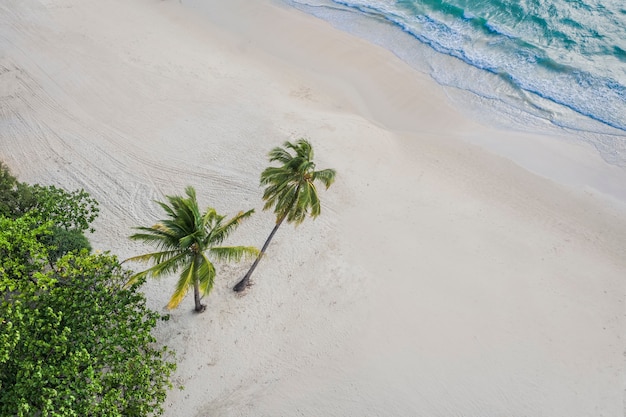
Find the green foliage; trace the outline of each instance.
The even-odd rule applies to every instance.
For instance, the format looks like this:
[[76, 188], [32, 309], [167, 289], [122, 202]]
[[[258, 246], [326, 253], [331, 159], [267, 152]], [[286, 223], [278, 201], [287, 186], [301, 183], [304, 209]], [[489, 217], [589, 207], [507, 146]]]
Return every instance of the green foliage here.
[[85, 252], [68, 254], [57, 261], [54, 270], [45, 266], [48, 254], [39, 237], [49, 225], [36, 225], [38, 219], [27, 216], [16, 220], [0, 218], [0, 377], [0, 416], [144, 416], [161, 414], [170, 376], [174, 369], [170, 350], [157, 346], [151, 332], [161, 316], [146, 307], [144, 295], [138, 291], [141, 279], [128, 288], [123, 288], [130, 274], [122, 268], [115, 257], [108, 255], [89, 255]]
[[8, 167], [0, 161], [0, 216], [10, 216], [15, 211], [16, 203], [16, 194], [17, 180], [9, 171]]
[[1, 196], [9, 190], [14, 189], [18, 181], [16, 177], [12, 175], [8, 167], [0, 160], [0, 190]]
[[0, 216], [0, 294], [6, 291], [22, 290], [21, 286], [38, 277], [37, 272], [43, 270], [48, 254], [46, 247], [41, 243], [41, 237], [48, 233], [49, 224], [40, 224], [40, 220], [31, 214], [14, 220]]
[[169, 217], [150, 227], [136, 227], [142, 232], [131, 235], [131, 239], [146, 242], [157, 248], [157, 252], [141, 255], [127, 260], [132, 261], [152, 262], [154, 266], [133, 276], [131, 281], [148, 276], [157, 277], [181, 270], [180, 276], [173, 294], [168, 305], [170, 309], [177, 307], [191, 287], [194, 291], [196, 312], [204, 311], [204, 307], [200, 302], [200, 298], [208, 294], [212, 289], [216, 273], [215, 267], [209, 258], [225, 261], [237, 261], [246, 256], [255, 256], [258, 252], [257, 248], [244, 246], [219, 246], [238, 225], [244, 219], [250, 216], [254, 211], [241, 212], [228, 220], [210, 207], [201, 213], [198, 204], [195, 189], [190, 186], [185, 189], [187, 197], [177, 196], [167, 196], [168, 203], [157, 202]]
[[47, 224], [50, 228], [50, 233], [40, 233], [43, 243], [49, 247], [50, 263], [54, 261], [66, 253], [84, 249], [91, 251], [91, 245], [84, 234], [86, 230], [94, 231], [90, 226], [99, 213], [98, 203], [88, 193], [83, 190], [68, 191], [52, 186], [31, 185], [18, 182], [6, 166], [0, 162], [0, 215], [14, 219], [27, 215], [33, 220], [39, 219], [33, 223], [40, 225]]
[[13, 176], [7, 166], [0, 161], [0, 216], [15, 218], [24, 214], [32, 207], [35, 202], [31, 187], [27, 184], [21, 183]]
[[78, 252], [85, 250], [91, 253], [92, 248], [90, 243], [82, 231], [75, 229], [68, 230], [54, 225], [50, 230], [50, 234], [46, 235], [43, 239], [43, 243], [47, 246], [48, 252], [48, 259], [51, 264], [56, 262], [61, 257], [70, 252]]
[[38, 212], [42, 218], [52, 222], [54, 226], [68, 230], [93, 231], [90, 226], [97, 216], [99, 212], [98, 203], [86, 191], [82, 190], [67, 191], [53, 186], [42, 186], [37, 184], [31, 187], [35, 203], [28, 209]]
[[0, 215], [12, 218], [20, 217], [28, 212], [36, 211], [42, 220], [49, 221], [55, 226], [69, 230], [74, 229], [83, 231], [88, 230], [98, 214], [99, 210], [97, 202], [84, 190], [67, 191], [54, 186], [30, 185], [19, 182], [10, 172], [6, 165], [0, 162]]
[[265, 201], [264, 210], [272, 208], [277, 216], [277, 224], [286, 219], [288, 223], [300, 224], [308, 215], [314, 218], [320, 214], [321, 207], [315, 184], [318, 180], [328, 189], [335, 179], [336, 172], [332, 169], [315, 171], [316, 166], [313, 160], [314, 154], [311, 144], [306, 139], [300, 139], [294, 143], [285, 142], [283, 146], [274, 148], [269, 154], [269, 162], [278, 162], [282, 165], [275, 167], [268, 167], [262, 172], [260, 181], [261, 185], [266, 187], [263, 196]]
[[115, 257], [108, 255], [89, 255], [90, 245], [84, 234], [98, 214], [98, 204], [83, 190], [69, 192], [53, 186], [30, 185], [18, 182], [5, 165], [0, 162], [0, 416], [144, 416], [161, 414], [171, 374], [175, 368], [170, 350], [158, 346], [151, 332], [159, 319], [167, 319], [146, 308], [144, 295], [137, 288], [144, 282], [140, 279], [127, 288], [123, 287], [132, 274], [123, 269]]

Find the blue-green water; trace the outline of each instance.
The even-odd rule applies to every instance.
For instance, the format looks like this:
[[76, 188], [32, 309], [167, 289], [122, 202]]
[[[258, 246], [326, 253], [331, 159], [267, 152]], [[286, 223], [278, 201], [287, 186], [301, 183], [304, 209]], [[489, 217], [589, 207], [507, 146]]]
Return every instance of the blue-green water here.
[[458, 101], [469, 107], [483, 108], [485, 114], [492, 114], [523, 126], [539, 126], [543, 124], [574, 131], [597, 148], [606, 160], [617, 165], [626, 166], [626, 2], [620, 0], [287, 0], [289, 4], [388, 48], [423, 72], [429, 73], [439, 83], [460, 92]]

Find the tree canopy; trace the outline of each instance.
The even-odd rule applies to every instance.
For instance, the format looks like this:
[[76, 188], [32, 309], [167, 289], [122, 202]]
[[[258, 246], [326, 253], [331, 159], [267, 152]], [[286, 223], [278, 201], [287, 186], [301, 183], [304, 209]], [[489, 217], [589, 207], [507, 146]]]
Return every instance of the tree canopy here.
[[327, 190], [333, 183], [336, 175], [335, 169], [316, 170], [316, 165], [314, 161], [314, 151], [310, 142], [305, 139], [300, 139], [295, 142], [285, 142], [282, 147], [275, 147], [269, 154], [269, 162], [278, 162], [279, 166], [269, 166], [261, 173], [260, 180], [261, 186], [265, 186], [263, 197], [265, 203], [263, 209], [267, 210], [272, 209], [276, 215], [276, 224], [286, 219], [288, 223], [301, 224], [307, 216], [315, 218], [321, 213], [321, 206], [315, 182], [321, 182]]
[[68, 230], [93, 231], [91, 225], [99, 213], [98, 202], [83, 190], [68, 191], [54, 186], [32, 185], [20, 182], [11, 173], [8, 167], [0, 161], [0, 215], [11, 218], [15, 218], [30, 212], [37, 212], [42, 221], [51, 222], [53, 226]]
[[[147, 416], [160, 414], [175, 365], [172, 352], [156, 342], [152, 332], [158, 320], [167, 318], [147, 308], [145, 298], [138, 290], [141, 280], [129, 287], [123, 287], [132, 273], [123, 268], [115, 257], [109, 254], [91, 254], [86, 250], [71, 250], [51, 260], [50, 252], [58, 249], [46, 240], [56, 228], [79, 231], [90, 227], [92, 208], [81, 204], [92, 200], [85, 192], [51, 192], [49, 188], [43, 194], [61, 196], [59, 207], [54, 205], [54, 199], [38, 201], [33, 209], [20, 214], [11, 211], [0, 216], [0, 416]], [[0, 193], [12, 194], [17, 202], [23, 197], [14, 182], [12, 190], [0, 187]], [[21, 190], [34, 190], [24, 185]]]
[[185, 190], [186, 196], [166, 196], [168, 202], [157, 202], [167, 214], [167, 218], [150, 227], [136, 227], [140, 232], [132, 235], [130, 239], [143, 241], [156, 247], [159, 251], [127, 259], [131, 261], [153, 262], [153, 266], [133, 276], [131, 282], [135, 279], [147, 276], [159, 277], [180, 270], [180, 274], [174, 292], [167, 307], [171, 309], [178, 306], [190, 288], [194, 289], [195, 312], [202, 312], [206, 308], [200, 301], [203, 296], [208, 295], [214, 284], [216, 269], [211, 259], [223, 261], [237, 261], [246, 256], [254, 256], [259, 252], [256, 248], [248, 246], [221, 246], [224, 241], [244, 219], [250, 216], [255, 211], [240, 212], [229, 220], [223, 215], [218, 214], [214, 208], [208, 207], [202, 212], [199, 207], [195, 189], [189, 185]]
[[84, 190], [69, 191], [53, 186], [32, 185], [20, 182], [11, 173], [7, 166], [0, 161], [0, 216], [15, 219], [26, 214], [37, 214], [33, 219], [41, 224], [48, 223], [49, 233], [40, 235], [48, 249], [49, 263], [53, 263], [56, 259], [69, 252], [84, 249], [91, 251], [91, 246], [88, 239], [85, 235], [86, 231], [94, 232], [91, 223], [97, 218], [99, 211], [98, 203]]

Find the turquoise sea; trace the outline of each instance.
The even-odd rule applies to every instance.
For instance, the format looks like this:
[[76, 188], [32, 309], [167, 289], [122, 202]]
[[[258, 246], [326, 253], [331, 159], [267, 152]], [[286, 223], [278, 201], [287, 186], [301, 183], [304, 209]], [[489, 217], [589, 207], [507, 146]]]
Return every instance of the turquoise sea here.
[[593, 145], [604, 159], [611, 164], [626, 168], [626, 3], [622, 0], [284, 0], [289, 5], [328, 21], [337, 27], [389, 49], [418, 70], [428, 74], [446, 88], [450, 97], [461, 109], [484, 121], [513, 128], [552, 133], [564, 133]]

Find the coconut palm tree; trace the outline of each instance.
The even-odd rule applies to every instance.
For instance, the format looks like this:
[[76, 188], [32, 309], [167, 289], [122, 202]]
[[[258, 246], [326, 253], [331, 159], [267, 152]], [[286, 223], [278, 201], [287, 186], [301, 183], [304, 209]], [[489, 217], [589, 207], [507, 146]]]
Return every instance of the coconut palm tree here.
[[221, 261], [239, 260], [245, 256], [253, 256], [259, 253], [256, 248], [247, 246], [219, 246], [240, 223], [244, 219], [250, 216], [254, 211], [241, 212], [229, 220], [225, 220], [226, 216], [219, 215], [215, 209], [209, 207], [202, 214], [198, 206], [195, 189], [189, 185], [185, 190], [187, 197], [177, 196], [167, 196], [168, 203], [158, 202], [169, 218], [160, 221], [151, 227], [135, 227], [142, 232], [131, 235], [130, 239], [147, 242], [159, 251], [130, 258], [125, 261], [153, 262], [153, 266], [130, 277], [129, 284], [145, 276], [158, 277], [179, 271], [181, 271], [173, 294], [167, 306], [168, 309], [177, 308], [189, 289], [194, 288], [195, 312], [203, 312], [206, 307], [200, 302], [201, 298], [209, 293], [213, 287], [216, 271], [210, 258]]
[[299, 139], [295, 143], [285, 142], [282, 147], [276, 147], [268, 154], [270, 162], [278, 162], [282, 165], [278, 167], [268, 167], [262, 172], [260, 180], [261, 186], [266, 186], [263, 196], [265, 203], [263, 210], [273, 208], [276, 218], [276, 223], [253, 264], [245, 276], [232, 288], [238, 293], [250, 285], [250, 278], [278, 229], [284, 220], [297, 226], [308, 216], [315, 218], [320, 214], [321, 208], [315, 182], [319, 180], [328, 189], [335, 179], [336, 172], [332, 169], [327, 169], [316, 171], [313, 159], [314, 153], [311, 145], [306, 139]]

